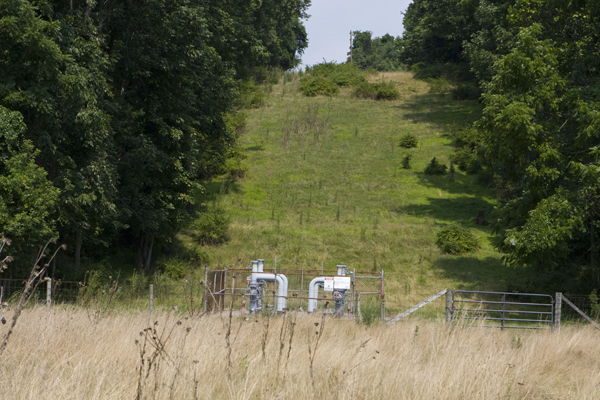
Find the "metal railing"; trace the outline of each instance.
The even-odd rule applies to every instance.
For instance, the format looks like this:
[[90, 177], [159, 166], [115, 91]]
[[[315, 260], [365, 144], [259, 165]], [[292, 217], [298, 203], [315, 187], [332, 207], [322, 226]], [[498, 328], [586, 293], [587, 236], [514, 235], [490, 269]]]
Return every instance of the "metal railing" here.
[[[554, 323], [554, 300], [552, 296], [544, 294], [498, 292], [469, 291], [455, 291], [452, 296], [452, 315], [456, 320], [455, 311], [461, 312], [460, 318], [475, 320], [494, 323], [480, 326], [504, 329], [553, 329]], [[475, 304], [480, 307], [474, 308]]]
[[[207, 293], [204, 298], [204, 312], [218, 312], [227, 309], [231, 306], [235, 309], [242, 309], [244, 300], [248, 306], [249, 298], [247, 283], [247, 279], [251, 272], [247, 269], [232, 269], [216, 270], [206, 269], [205, 274]], [[344, 309], [351, 318], [356, 315], [360, 294], [364, 309], [366, 302], [372, 307], [375, 302], [380, 310], [379, 314], [381, 318], [385, 318], [384, 273], [357, 271], [353, 270], [348, 273], [351, 279], [351, 288], [346, 294]], [[292, 310], [306, 310], [309, 298], [309, 283], [313, 278], [321, 276], [336, 276], [336, 271], [311, 269], [284, 270], [278, 268], [276, 272], [286, 276], [289, 283], [287, 299], [287, 309]], [[263, 293], [265, 310], [272, 310], [278, 297], [275, 283], [271, 282], [264, 285]], [[322, 312], [333, 311], [333, 301], [330, 293], [321, 291], [317, 299], [317, 311]], [[275, 273], [274, 269], [264, 268], [264, 272]]]

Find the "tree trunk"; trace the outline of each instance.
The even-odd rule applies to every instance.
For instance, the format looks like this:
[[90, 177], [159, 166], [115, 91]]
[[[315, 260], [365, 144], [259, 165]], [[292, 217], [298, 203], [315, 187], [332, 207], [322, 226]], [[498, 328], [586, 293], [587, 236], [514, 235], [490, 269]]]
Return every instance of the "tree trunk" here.
[[136, 264], [137, 269], [146, 273], [150, 273], [151, 258], [153, 246], [154, 237], [154, 233], [141, 233], [140, 239], [140, 243], [138, 249]]
[[78, 270], [80, 269], [81, 254], [82, 238], [82, 234], [81, 230], [77, 230], [76, 235], [76, 239], [74, 251], [74, 259], [75, 269]]

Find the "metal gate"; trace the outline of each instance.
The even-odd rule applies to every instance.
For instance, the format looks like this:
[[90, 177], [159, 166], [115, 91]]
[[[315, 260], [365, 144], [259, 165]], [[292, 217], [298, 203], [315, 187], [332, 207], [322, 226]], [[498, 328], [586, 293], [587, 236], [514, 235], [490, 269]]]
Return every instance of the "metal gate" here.
[[554, 325], [554, 300], [552, 296], [544, 294], [470, 291], [454, 291], [452, 298], [452, 311], [453, 319], [481, 320], [485, 323], [484, 327], [522, 329], [552, 329]]

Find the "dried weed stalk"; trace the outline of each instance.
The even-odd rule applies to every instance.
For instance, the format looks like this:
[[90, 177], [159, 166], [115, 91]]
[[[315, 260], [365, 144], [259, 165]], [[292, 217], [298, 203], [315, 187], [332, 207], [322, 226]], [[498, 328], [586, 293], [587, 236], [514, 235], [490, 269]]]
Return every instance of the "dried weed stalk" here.
[[311, 329], [309, 326], [307, 335], [308, 339], [308, 343], [309, 365], [309, 373], [312, 385], [316, 391], [316, 387], [314, 379], [314, 373], [313, 366], [314, 360], [317, 354], [318, 349], [320, 340], [323, 334], [325, 325], [325, 315], [322, 315], [321, 323], [319, 328], [319, 322], [315, 323], [315, 327], [318, 327], [318, 330], [315, 331], [316, 337], [316, 341], [313, 349], [312, 345], [311, 333]]
[[120, 293], [119, 279], [120, 275], [113, 281], [110, 275], [107, 282], [101, 282], [102, 276], [96, 271], [86, 271], [83, 282], [80, 287], [79, 296], [80, 303], [84, 306], [87, 316], [93, 326], [96, 326], [100, 320], [107, 315], [111, 305], [116, 298]]
[[[140, 339], [136, 339], [135, 343], [138, 347], [140, 362], [138, 369], [138, 380], [135, 400], [141, 400], [146, 399], [149, 394], [157, 394], [159, 387], [159, 370], [163, 361], [172, 366], [177, 366], [174, 376], [171, 383], [170, 392], [172, 397], [173, 387], [179, 371], [178, 364], [168, 353], [166, 348], [173, 335], [175, 329], [183, 323], [178, 321], [172, 325], [168, 330], [166, 322], [161, 332], [157, 328], [160, 322], [156, 321], [151, 325], [139, 332]], [[187, 328], [178, 354], [183, 354], [183, 347], [185, 344], [185, 339], [191, 328]]]
[[292, 347], [292, 343], [294, 335], [296, 322], [297, 318], [297, 314], [295, 314], [293, 320], [290, 316], [289, 325], [290, 334], [289, 339], [289, 343], [286, 360], [284, 371], [284, 376], [287, 375], [287, 371], [291, 352]]
[[[2, 355], [13, 332], [15, 326], [21, 314], [22, 310], [31, 298], [35, 290], [41, 282], [49, 279], [42, 280], [41, 278], [45, 275], [50, 264], [60, 249], [66, 249], [66, 245], [63, 244], [56, 249], [47, 263], [41, 264], [42, 260], [46, 257], [46, 250], [50, 244], [56, 244], [56, 240], [52, 239], [39, 250], [28, 279], [22, 292], [16, 307], [9, 327], [7, 332], [4, 336], [0, 345], [0, 356]], [[2, 243], [0, 248], [0, 252], [4, 247], [4, 245], [10, 245], [10, 239], [2, 238]], [[6, 263], [13, 259], [7, 256], [0, 265], [2, 265], [2, 269], [6, 269]]]

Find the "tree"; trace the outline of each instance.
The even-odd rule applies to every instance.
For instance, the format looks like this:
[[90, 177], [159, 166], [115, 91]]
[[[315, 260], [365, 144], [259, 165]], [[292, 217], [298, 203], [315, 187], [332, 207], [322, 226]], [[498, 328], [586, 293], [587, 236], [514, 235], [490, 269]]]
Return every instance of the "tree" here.
[[59, 199], [52, 215], [62, 239], [73, 244], [75, 265], [79, 264], [82, 248], [116, 243], [123, 238], [136, 242], [139, 256], [136, 265], [148, 271], [155, 237], [170, 239], [189, 218], [186, 209], [192, 189], [199, 185], [198, 176], [207, 179], [220, 170], [236, 136], [225, 127], [224, 116], [235, 108], [240, 79], [246, 78], [256, 66], [294, 67], [307, 44], [307, 36], [301, 20], [306, 17], [310, 0], [271, 0], [244, 2], [229, 0], [160, 0], [88, 2], [33, 0], [0, 0], [0, 106], [20, 112], [25, 125], [23, 146], [31, 145], [36, 164], [58, 190]]
[[107, 67], [107, 58], [101, 51], [95, 27], [83, 13], [62, 14], [60, 9], [54, 9], [51, 4], [40, 2], [37, 7], [26, 1], [0, 0], [0, 47], [4, 50], [0, 63], [0, 74], [3, 83], [0, 87], [0, 104], [20, 112], [27, 128], [23, 133], [39, 151], [36, 162], [48, 173], [48, 177], [61, 192], [55, 217], [62, 237], [74, 244], [76, 266], [84, 236], [94, 240], [107, 226], [116, 224], [116, 210], [113, 202], [115, 193], [115, 169], [112, 163], [113, 144], [108, 115], [105, 109], [108, 88], [104, 73]]
[[465, 62], [463, 51], [463, 43], [471, 38], [472, 34], [478, 30], [478, 26], [474, 16], [479, 1], [471, 0], [451, 0], [447, 1], [427, 0], [416, 0], [408, 6], [403, 22], [404, 26], [402, 60], [409, 65], [421, 62], [429, 64], [460, 63]]
[[507, 189], [504, 201], [499, 208], [496, 228], [500, 234], [500, 248], [506, 252], [506, 261], [511, 264], [528, 264], [547, 269], [563, 270], [590, 266], [598, 283], [596, 226], [600, 210], [600, 74], [597, 67], [600, 63], [600, 54], [597, 50], [600, 36], [596, 27], [600, 20], [600, 7], [597, 3], [551, 1], [543, 3], [521, 0], [511, 10], [509, 21], [519, 32], [513, 47], [492, 66], [494, 74], [484, 95], [484, 114], [478, 126], [483, 132], [486, 149], [485, 162]]
[[35, 163], [35, 159], [39, 154], [30, 141], [24, 138], [25, 126], [20, 114], [0, 106], [0, 234], [13, 240], [12, 254], [15, 260], [12, 265], [17, 271], [26, 266], [30, 266], [35, 256], [35, 250], [51, 237], [56, 237], [56, 224], [52, 217], [59, 197], [59, 192], [47, 178], [46, 172]]
[[[353, 63], [363, 69], [375, 69], [381, 71], [394, 71], [401, 67], [400, 54], [401, 56], [402, 38], [395, 38], [387, 33], [381, 37], [372, 38], [372, 33], [368, 31], [363, 32], [355, 30], [353, 40]], [[349, 52], [347, 62], [350, 63], [350, 54]]]

